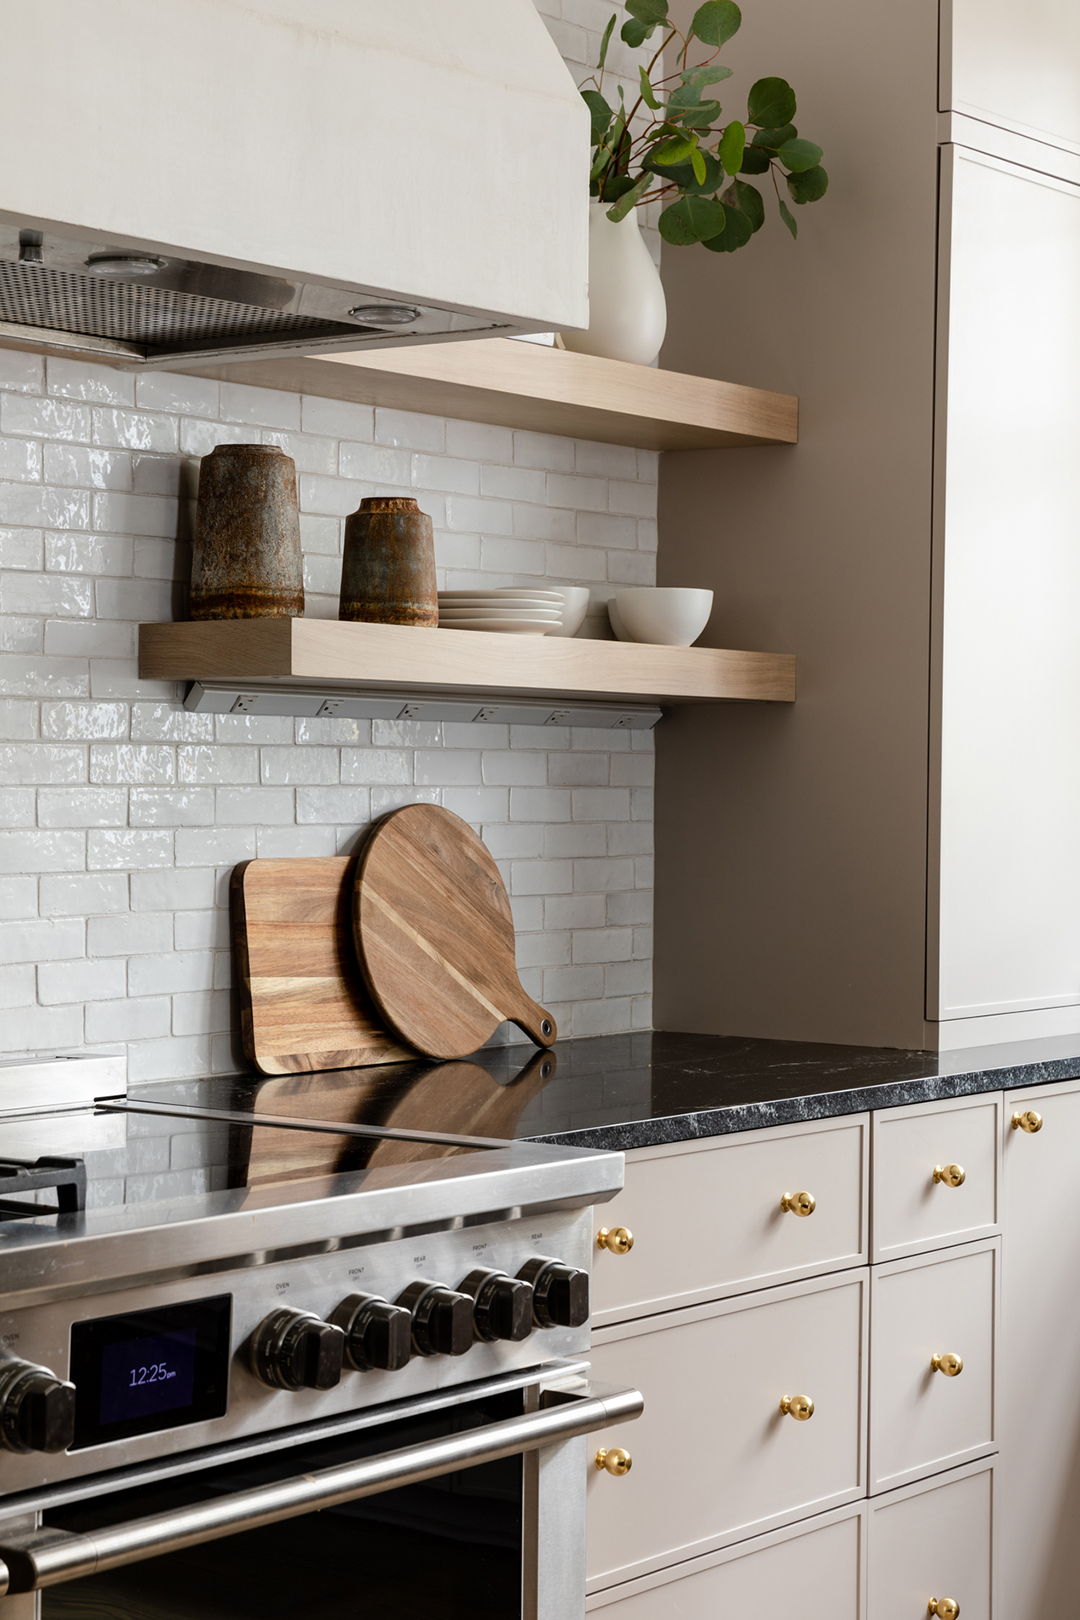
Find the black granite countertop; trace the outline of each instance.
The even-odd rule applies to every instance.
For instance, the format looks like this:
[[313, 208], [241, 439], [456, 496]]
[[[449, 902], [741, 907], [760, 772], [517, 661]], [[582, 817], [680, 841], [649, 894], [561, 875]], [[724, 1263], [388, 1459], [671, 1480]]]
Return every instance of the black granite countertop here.
[[[566, 1041], [555, 1046], [556, 1070], [522, 1108], [514, 1134], [571, 1146], [623, 1150], [998, 1090], [1024, 1087], [1080, 1077], [1080, 1037], [1049, 1038], [941, 1053], [657, 1032]], [[474, 1058], [506, 1085], [530, 1057], [530, 1049], [515, 1046]]]
[[506, 1140], [527, 1139], [574, 1147], [625, 1150], [1080, 1077], [1080, 1037], [1052, 1038], [941, 1053], [657, 1032], [562, 1041], [548, 1053], [526, 1044], [485, 1049], [462, 1061], [437, 1064], [429, 1060], [268, 1078], [247, 1074], [132, 1087], [132, 1096], [164, 1103], [200, 1104], [245, 1112]]

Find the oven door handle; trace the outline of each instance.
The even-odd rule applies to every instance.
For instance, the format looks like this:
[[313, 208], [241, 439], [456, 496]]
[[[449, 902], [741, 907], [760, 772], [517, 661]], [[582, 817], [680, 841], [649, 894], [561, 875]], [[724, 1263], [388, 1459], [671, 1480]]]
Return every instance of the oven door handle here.
[[85, 1533], [48, 1528], [0, 1539], [0, 1595], [26, 1593], [387, 1491], [559, 1442], [640, 1416], [645, 1400], [636, 1389], [590, 1385], [586, 1394], [542, 1390], [540, 1410], [444, 1437], [224, 1496], [211, 1501]]

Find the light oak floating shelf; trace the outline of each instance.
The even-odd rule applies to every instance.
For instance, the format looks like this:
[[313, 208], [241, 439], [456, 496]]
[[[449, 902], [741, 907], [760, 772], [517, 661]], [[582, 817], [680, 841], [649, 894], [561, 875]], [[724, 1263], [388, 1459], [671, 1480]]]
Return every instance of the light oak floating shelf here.
[[[140, 625], [139, 668], [141, 678], [192, 681], [202, 689], [224, 689], [229, 701], [198, 700], [188, 706], [256, 712], [337, 713], [334, 696], [321, 704], [319, 694], [374, 698], [390, 705], [384, 710], [369, 706], [368, 713], [400, 714], [410, 695], [463, 705], [461, 718], [515, 718], [503, 710], [508, 701], [530, 706], [522, 718], [536, 718], [538, 710], [568, 703], [574, 708], [566, 723], [654, 724], [659, 704], [720, 701], [793, 702], [795, 695], [795, 658], [791, 655], [694, 647], [681, 648], [570, 638], [532, 637], [300, 619], [253, 619]], [[596, 704], [610, 719], [582, 720], [582, 705]], [[288, 694], [313, 694], [310, 710], [290, 704]], [[478, 712], [483, 699], [498, 699], [499, 713]], [[619, 718], [619, 705], [638, 712]]]
[[180, 367], [189, 374], [489, 424], [656, 450], [795, 444], [798, 434], [798, 399], [793, 396], [505, 339], [484, 339], [324, 356], [268, 359]]

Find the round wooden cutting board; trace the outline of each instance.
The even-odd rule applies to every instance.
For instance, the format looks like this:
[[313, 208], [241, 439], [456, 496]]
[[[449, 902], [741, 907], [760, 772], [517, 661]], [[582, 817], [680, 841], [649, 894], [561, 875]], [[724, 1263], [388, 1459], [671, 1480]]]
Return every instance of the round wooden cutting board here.
[[516, 968], [515, 935], [508, 896], [491, 853], [463, 819], [437, 806], [411, 805], [392, 813], [375, 828], [358, 863], [352, 909], [355, 945], [363, 976], [379, 1013], [399, 1036], [430, 1057], [455, 1060], [476, 1051], [505, 1019], [516, 1023], [538, 1046], [550, 1046], [556, 1039], [555, 1021], [522, 989]]

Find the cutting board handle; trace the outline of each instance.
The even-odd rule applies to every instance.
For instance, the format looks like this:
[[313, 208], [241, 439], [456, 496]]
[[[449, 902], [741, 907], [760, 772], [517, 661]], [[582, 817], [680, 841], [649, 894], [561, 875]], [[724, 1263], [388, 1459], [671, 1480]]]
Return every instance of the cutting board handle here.
[[507, 1008], [506, 1017], [523, 1031], [536, 1045], [547, 1048], [554, 1044], [557, 1038], [557, 1026], [551, 1014], [530, 998], [519, 985], [519, 997], [513, 1006]]

